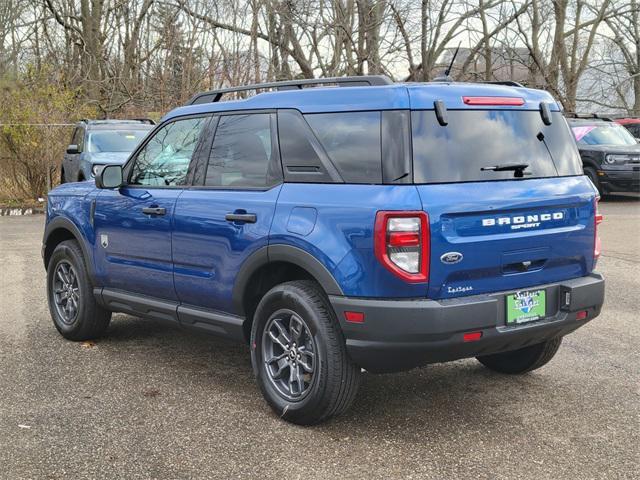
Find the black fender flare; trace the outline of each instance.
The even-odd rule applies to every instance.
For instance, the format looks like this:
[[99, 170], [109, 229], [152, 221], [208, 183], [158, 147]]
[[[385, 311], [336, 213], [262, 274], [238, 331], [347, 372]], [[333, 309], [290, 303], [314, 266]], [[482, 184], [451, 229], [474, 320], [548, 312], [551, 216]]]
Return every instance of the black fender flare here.
[[236, 277], [232, 293], [232, 300], [235, 312], [244, 316], [243, 306], [244, 292], [251, 277], [258, 269], [269, 263], [280, 262], [287, 262], [298, 266], [309, 272], [322, 287], [327, 295], [344, 296], [343, 291], [331, 273], [320, 261], [311, 254], [297, 247], [283, 244], [275, 244], [262, 247], [249, 256], [242, 265]]
[[42, 254], [45, 270], [48, 267], [45, 252], [48, 240], [53, 233], [57, 230], [63, 229], [69, 231], [74, 236], [82, 251], [84, 257], [87, 270], [92, 281], [94, 281], [95, 277], [93, 262], [93, 258], [87, 248], [87, 242], [85, 237], [77, 226], [67, 217], [57, 216], [47, 224], [43, 235], [42, 250]]

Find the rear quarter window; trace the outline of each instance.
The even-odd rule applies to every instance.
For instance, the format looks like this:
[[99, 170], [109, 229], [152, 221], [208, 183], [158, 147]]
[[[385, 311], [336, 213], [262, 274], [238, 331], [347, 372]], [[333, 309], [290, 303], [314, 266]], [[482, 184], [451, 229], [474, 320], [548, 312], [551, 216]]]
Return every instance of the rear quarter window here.
[[373, 184], [382, 182], [381, 143], [381, 111], [373, 112], [349, 112], [318, 114], [308, 114], [304, 117], [320, 143], [346, 183], [362, 183]]
[[566, 121], [559, 112], [552, 113], [552, 125], [548, 126], [543, 123], [539, 111], [501, 110], [449, 110], [447, 126], [440, 126], [433, 111], [412, 111], [412, 128], [414, 175], [414, 183], [437, 183], [503, 180], [514, 178], [514, 171], [489, 171], [481, 168], [509, 164], [528, 164], [524, 178], [542, 178], [582, 174], [580, 157]]

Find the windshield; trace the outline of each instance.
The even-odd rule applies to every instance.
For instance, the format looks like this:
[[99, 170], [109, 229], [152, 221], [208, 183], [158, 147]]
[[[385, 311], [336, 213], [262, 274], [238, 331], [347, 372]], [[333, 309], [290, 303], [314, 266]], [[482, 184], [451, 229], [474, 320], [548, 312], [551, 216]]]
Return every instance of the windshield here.
[[577, 142], [582, 145], [614, 145], [621, 146], [636, 145], [637, 142], [631, 133], [625, 128], [616, 123], [601, 125], [585, 125], [573, 126], [572, 129]]
[[559, 112], [552, 113], [552, 125], [545, 125], [538, 111], [493, 110], [448, 110], [448, 125], [440, 126], [433, 110], [412, 112], [413, 155], [414, 161], [414, 183], [434, 183], [501, 180], [517, 178], [541, 178], [582, 174], [580, 157], [565, 119]]
[[93, 153], [110, 152], [124, 152], [129, 153], [135, 149], [148, 132], [147, 130], [113, 130], [109, 131], [97, 131], [89, 133], [88, 142], [88, 151]]

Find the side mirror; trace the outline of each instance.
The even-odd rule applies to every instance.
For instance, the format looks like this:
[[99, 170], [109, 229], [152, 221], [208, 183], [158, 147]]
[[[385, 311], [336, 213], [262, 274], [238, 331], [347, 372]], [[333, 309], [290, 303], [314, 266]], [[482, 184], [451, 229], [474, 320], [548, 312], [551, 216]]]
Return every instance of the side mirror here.
[[80, 153], [78, 147], [78, 145], [74, 144], [69, 144], [66, 150], [67, 155], [68, 154], [76, 154]]
[[123, 182], [123, 171], [121, 165], [107, 165], [95, 174], [95, 183], [97, 188], [104, 189], [114, 189], [122, 186]]

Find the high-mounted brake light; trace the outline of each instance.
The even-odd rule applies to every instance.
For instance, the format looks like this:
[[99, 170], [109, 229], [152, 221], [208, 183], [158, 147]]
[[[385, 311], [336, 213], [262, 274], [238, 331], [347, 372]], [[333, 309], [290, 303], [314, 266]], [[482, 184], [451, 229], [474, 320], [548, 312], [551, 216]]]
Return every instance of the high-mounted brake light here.
[[464, 103], [467, 105], [476, 106], [521, 106], [525, 104], [524, 99], [519, 97], [503, 97], [477, 96], [463, 96], [462, 98]]
[[595, 211], [594, 220], [594, 266], [599, 257], [601, 253], [601, 242], [600, 238], [598, 234], [598, 225], [602, 222], [604, 217], [599, 211], [598, 207], [599, 197], [594, 198], [594, 213]]
[[377, 259], [389, 270], [397, 276], [408, 282], [424, 282], [428, 280], [430, 251], [428, 215], [421, 211], [379, 211], [376, 216], [374, 238], [374, 248]]

